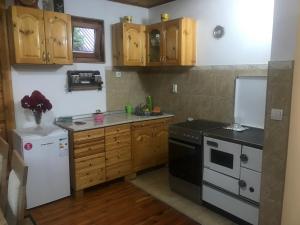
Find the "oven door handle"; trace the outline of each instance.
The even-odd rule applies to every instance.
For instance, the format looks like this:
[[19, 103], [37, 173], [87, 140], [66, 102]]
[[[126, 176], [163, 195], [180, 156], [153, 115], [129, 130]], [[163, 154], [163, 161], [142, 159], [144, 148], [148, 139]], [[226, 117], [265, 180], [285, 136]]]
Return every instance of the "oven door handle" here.
[[194, 150], [197, 148], [194, 146], [193, 146], [186, 144], [176, 141], [172, 140], [169, 140], [169, 143], [175, 144], [181, 146]]

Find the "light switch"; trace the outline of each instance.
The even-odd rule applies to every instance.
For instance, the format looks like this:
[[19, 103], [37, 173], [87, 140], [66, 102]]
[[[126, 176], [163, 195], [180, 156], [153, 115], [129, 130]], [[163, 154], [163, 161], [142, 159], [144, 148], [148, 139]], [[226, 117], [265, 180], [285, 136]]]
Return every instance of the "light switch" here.
[[178, 85], [177, 84], [173, 84], [172, 87], [172, 93], [176, 93], [174, 94], [178, 93]]
[[115, 73], [115, 77], [117, 78], [121, 78], [122, 74], [122, 72], [118, 71]]
[[283, 110], [281, 109], [272, 109], [271, 112], [271, 120], [275, 120], [280, 121], [283, 119]]

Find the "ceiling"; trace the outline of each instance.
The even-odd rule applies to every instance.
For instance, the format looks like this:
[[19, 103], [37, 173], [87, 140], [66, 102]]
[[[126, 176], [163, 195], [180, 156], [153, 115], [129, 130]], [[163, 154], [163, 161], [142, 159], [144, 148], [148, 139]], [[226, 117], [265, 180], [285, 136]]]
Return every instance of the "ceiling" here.
[[172, 1], [176, 1], [174, 0], [108, 0], [111, 1], [118, 2], [126, 4], [138, 6], [142, 7], [149, 8], [159, 5], [161, 5]]

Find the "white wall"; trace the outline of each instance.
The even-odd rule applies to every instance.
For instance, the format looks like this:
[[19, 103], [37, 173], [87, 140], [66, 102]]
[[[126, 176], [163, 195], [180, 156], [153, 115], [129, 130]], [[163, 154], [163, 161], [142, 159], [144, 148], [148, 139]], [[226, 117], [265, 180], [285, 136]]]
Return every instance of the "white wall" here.
[[293, 60], [295, 55], [297, 32], [298, 24], [298, 20], [300, 13], [300, 0], [275, 0], [274, 11], [274, 21], [273, 34], [272, 49], [271, 60], [276, 61], [289, 60]]
[[[157, 22], [160, 20], [160, 14], [166, 12], [170, 14], [171, 18], [176, 18], [186, 16], [198, 19], [198, 42], [197, 65], [220, 65], [253, 64], [266, 64], [270, 59], [272, 34], [273, 0], [183, 0], [177, 0], [174, 2], [168, 3], [164, 5], [152, 8], [149, 13], [150, 23]], [[223, 39], [217, 40], [212, 37], [213, 28], [217, 25], [223, 25], [226, 33]]]
[[66, 70], [100, 70], [105, 83], [105, 66], [112, 66], [111, 53], [111, 24], [119, 22], [119, 18], [126, 15], [133, 15], [135, 23], [146, 23], [148, 18], [148, 10], [143, 8], [116, 3], [104, 0], [65, 0], [65, 10], [68, 14], [85, 17], [103, 19], [105, 23], [105, 46], [106, 64], [76, 64], [69, 66], [13, 66], [12, 72], [14, 101], [17, 127], [29, 126], [33, 124], [33, 118], [31, 113], [21, 108], [20, 101], [24, 95], [30, 94], [34, 90], [39, 90], [47, 96], [53, 104], [53, 110], [44, 115], [44, 122], [48, 120], [53, 120], [53, 117], [71, 115], [90, 113], [95, 112], [96, 109], [106, 110], [106, 91], [104, 86], [103, 91], [94, 91], [66, 92]]

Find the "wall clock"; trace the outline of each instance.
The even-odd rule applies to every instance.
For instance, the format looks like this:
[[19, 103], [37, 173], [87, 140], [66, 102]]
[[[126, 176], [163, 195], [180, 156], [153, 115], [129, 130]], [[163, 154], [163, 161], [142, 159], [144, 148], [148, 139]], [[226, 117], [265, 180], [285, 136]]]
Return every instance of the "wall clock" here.
[[38, 0], [15, 0], [15, 5], [27, 6], [28, 7], [33, 7], [37, 8], [38, 6]]

